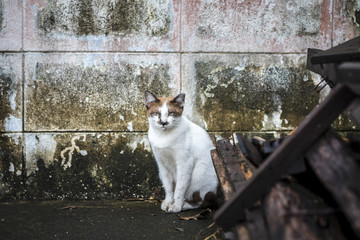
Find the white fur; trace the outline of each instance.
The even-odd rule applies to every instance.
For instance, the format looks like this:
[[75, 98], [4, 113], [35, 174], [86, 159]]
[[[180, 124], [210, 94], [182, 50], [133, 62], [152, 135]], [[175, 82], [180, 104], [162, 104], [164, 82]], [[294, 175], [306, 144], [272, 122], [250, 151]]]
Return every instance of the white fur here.
[[214, 147], [206, 131], [182, 116], [178, 117], [169, 116], [166, 101], [159, 109], [162, 121], [167, 121], [169, 125], [163, 126], [159, 123], [159, 116], [152, 116], [148, 117], [149, 123], [148, 137], [159, 169], [159, 174], [165, 190], [165, 199], [161, 205], [161, 209], [168, 212], [178, 212], [182, 210], [199, 207], [201, 203], [196, 206], [191, 205], [185, 202], [185, 200], [192, 200], [193, 193], [198, 191], [203, 200], [206, 193], [211, 192], [216, 193], [218, 182], [211, 158], [210, 150]]

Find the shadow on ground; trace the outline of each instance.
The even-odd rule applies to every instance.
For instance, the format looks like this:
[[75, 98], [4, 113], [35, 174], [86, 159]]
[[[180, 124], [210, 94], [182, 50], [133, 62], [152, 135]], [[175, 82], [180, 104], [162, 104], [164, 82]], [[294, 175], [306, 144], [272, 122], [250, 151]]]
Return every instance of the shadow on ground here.
[[[213, 222], [212, 216], [206, 219], [190, 220], [181, 220], [178, 216], [187, 217], [198, 214], [202, 210], [194, 210], [182, 212], [179, 214], [167, 214], [160, 210], [160, 202], [154, 201], [84, 201], [80, 202], [58, 201], [48, 201], [46, 202], [26, 202], [0, 203], [0, 239], [69, 239], [84, 239], [88, 240], [115, 239], [183, 239], [223, 239], [221, 230]], [[210, 236], [215, 233], [216, 238]]]

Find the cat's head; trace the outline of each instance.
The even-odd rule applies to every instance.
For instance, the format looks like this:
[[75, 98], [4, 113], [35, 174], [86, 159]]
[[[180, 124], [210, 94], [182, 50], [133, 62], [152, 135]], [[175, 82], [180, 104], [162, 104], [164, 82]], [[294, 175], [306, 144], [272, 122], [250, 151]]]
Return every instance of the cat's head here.
[[173, 128], [177, 126], [181, 118], [183, 111], [185, 98], [185, 94], [180, 94], [174, 98], [170, 97], [157, 97], [152, 93], [148, 91], [145, 91], [145, 96], [147, 112], [149, 123], [152, 127], [162, 130], [168, 130]]

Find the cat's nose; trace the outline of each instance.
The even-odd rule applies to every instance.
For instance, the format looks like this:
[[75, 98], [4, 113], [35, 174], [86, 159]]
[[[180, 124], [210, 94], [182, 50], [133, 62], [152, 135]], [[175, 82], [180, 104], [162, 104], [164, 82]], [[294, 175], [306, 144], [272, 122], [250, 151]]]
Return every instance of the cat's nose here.
[[160, 121], [160, 124], [164, 126], [168, 125], [169, 123], [166, 121]]

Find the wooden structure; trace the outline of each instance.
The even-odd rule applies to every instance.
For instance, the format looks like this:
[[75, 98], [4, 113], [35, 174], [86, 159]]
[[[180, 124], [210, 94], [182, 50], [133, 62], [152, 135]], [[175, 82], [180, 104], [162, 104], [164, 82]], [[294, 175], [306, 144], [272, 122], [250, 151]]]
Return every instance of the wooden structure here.
[[259, 152], [256, 147], [237, 133], [238, 144], [232, 144], [226, 140], [217, 141], [216, 149], [211, 152], [213, 160], [224, 195], [225, 203], [216, 213], [214, 217], [217, 223], [225, 229], [235, 229], [239, 239], [353, 239], [360, 238], [360, 158], [358, 144], [357, 140], [346, 141], [331, 129], [332, 122], [343, 112], [349, 116], [358, 127], [360, 125], [360, 36], [345, 43], [326, 51], [309, 49], [307, 68], [323, 76], [324, 81], [333, 89], [327, 98], [307, 116], [294, 133], [281, 142], [274, 152], [264, 159], [264, 155]]

